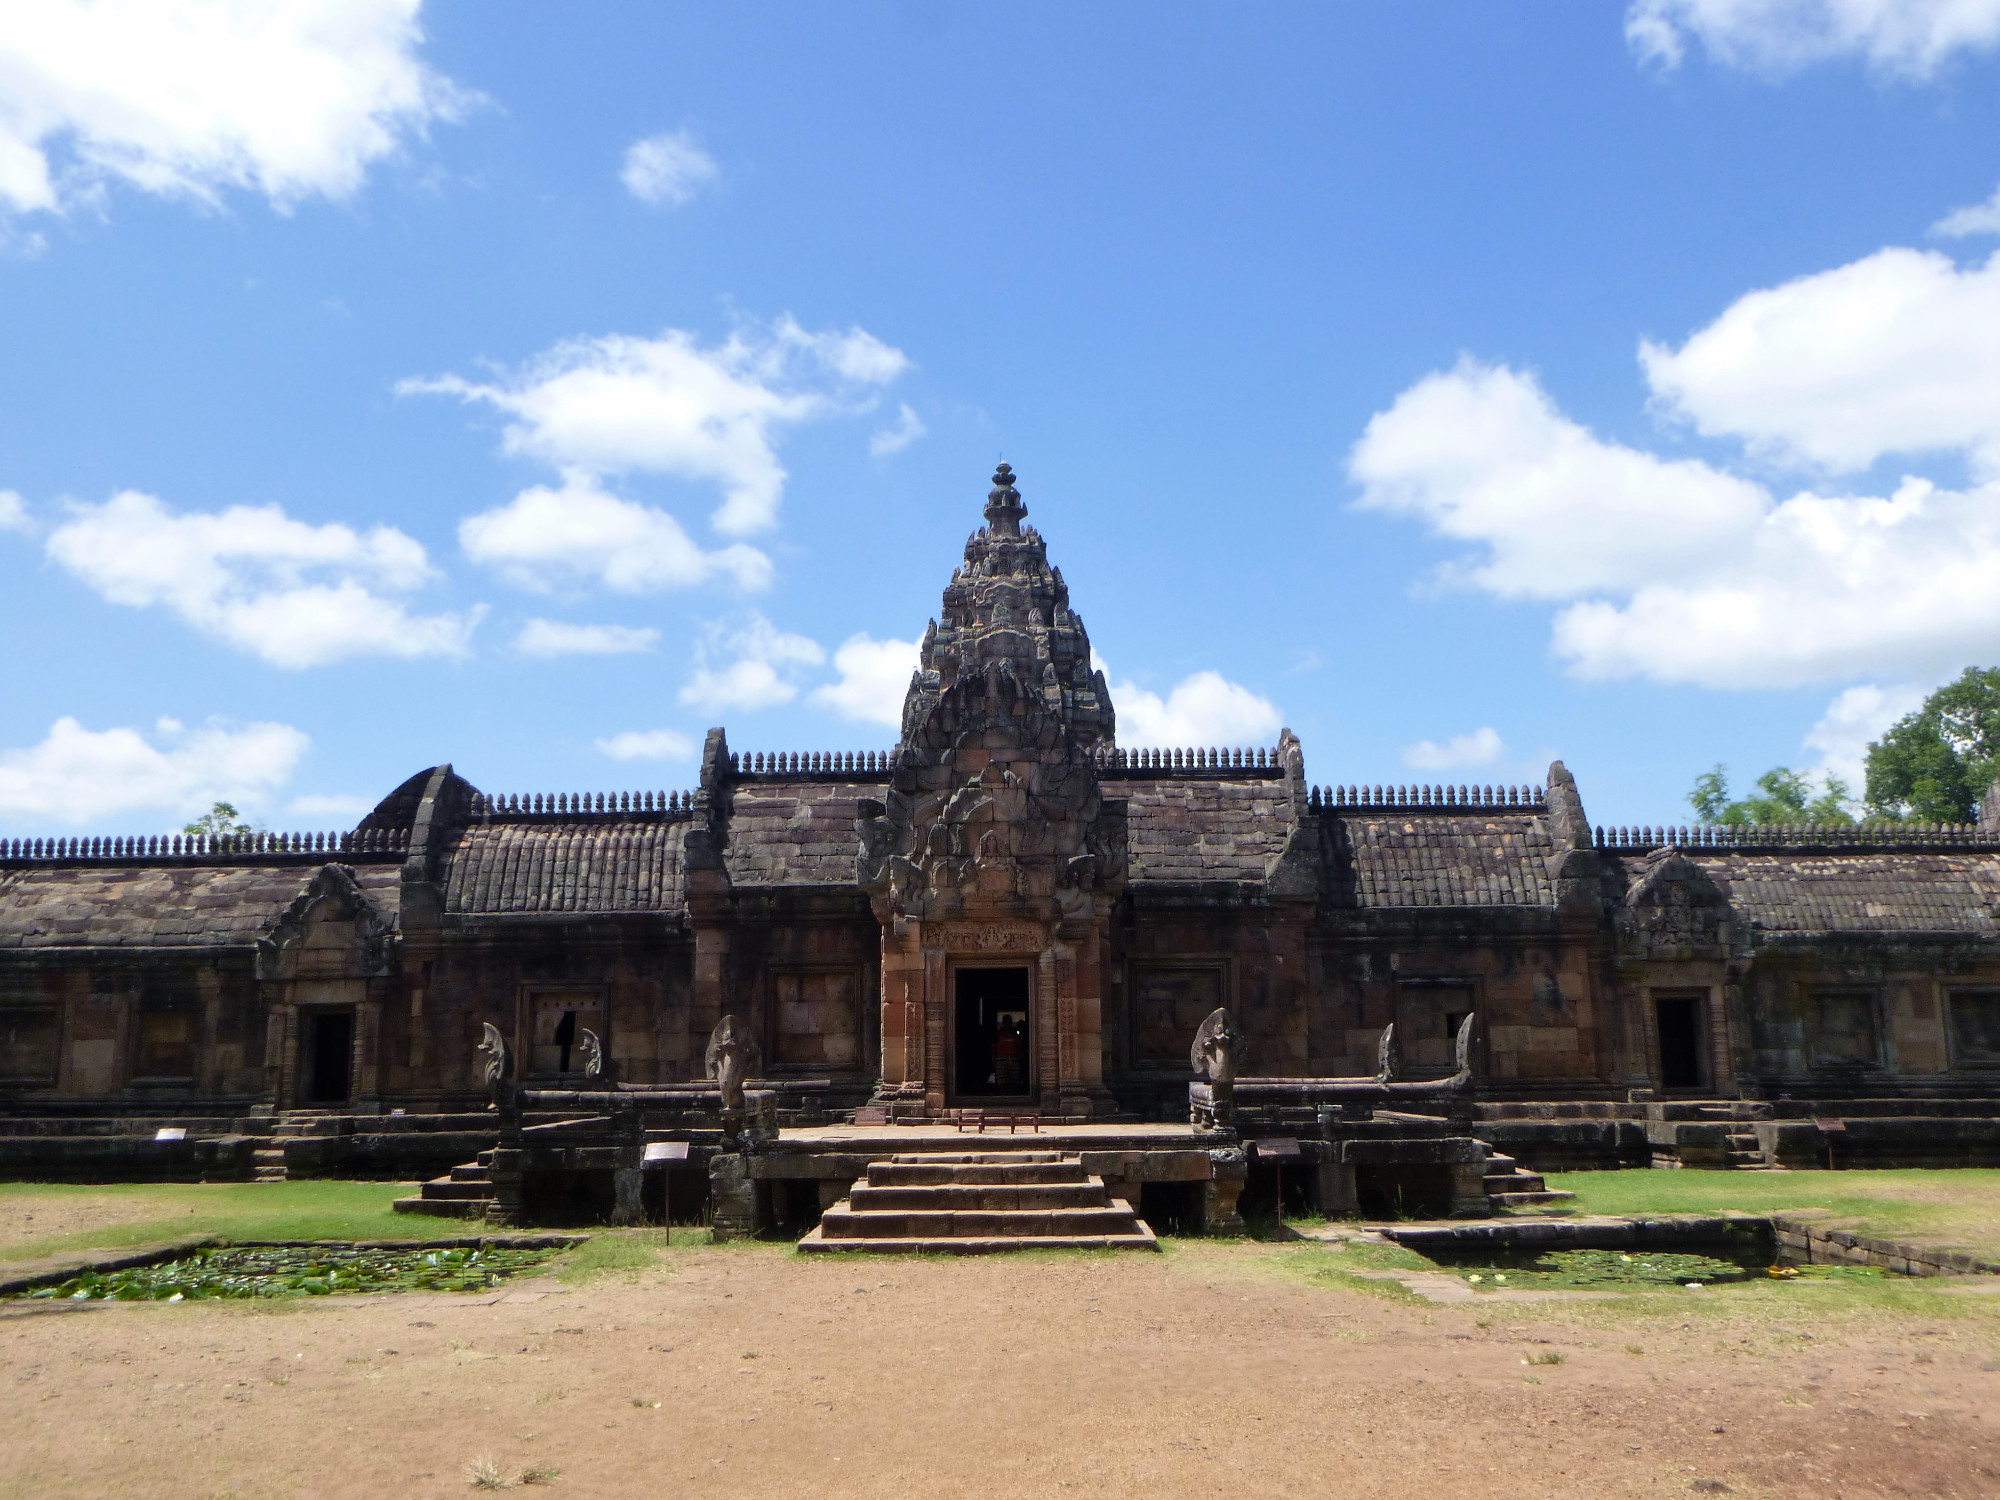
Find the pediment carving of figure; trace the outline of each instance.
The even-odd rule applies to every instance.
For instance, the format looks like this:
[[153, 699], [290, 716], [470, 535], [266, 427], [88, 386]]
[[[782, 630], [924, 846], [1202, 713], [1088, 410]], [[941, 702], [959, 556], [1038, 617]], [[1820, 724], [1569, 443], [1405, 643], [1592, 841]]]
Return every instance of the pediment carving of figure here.
[[1619, 931], [1626, 947], [1658, 951], [1717, 950], [1730, 946], [1734, 932], [1733, 911], [1727, 893], [1708, 872], [1679, 850], [1669, 848], [1649, 856], [1638, 879], [1627, 890], [1619, 917]]
[[353, 867], [330, 862], [316, 870], [300, 892], [258, 941], [257, 967], [260, 978], [289, 978], [300, 972], [337, 973], [345, 977], [372, 977], [389, 973], [395, 936], [390, 920], [361, 888]]

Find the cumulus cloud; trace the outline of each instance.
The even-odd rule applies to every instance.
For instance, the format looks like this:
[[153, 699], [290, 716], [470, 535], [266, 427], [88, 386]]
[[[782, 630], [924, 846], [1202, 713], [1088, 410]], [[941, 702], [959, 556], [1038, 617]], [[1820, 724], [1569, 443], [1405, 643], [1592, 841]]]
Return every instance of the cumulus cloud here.
[[160, 720], [151, 738], [130, 726], [94, 732], [68, 715], [56, 721], [39, 745], [0, 752], [0, 814], [55, 823], [81, 824], [118, 814], [149, 810], [184, 816], [204, 810], [220, 799], [251, 806], [290, 777], [311, 742], [301, 730], [279, 723], [233, 724], [217, 720], [192, 731], [171, 720]]
[[1865, 789], [1867, 747], [1897, 721], [1920, 706], [1927, 692], [1924, 686], [1912, 684], [1862, 684], [1845, 689], [1833, 699], [1825, 712], [1804, 737], [1804, 745], [1817, 753], [1817, 760], [1807, 774], [1821, 783], [1830, 775], [1840, 777], [1857, 796]]
[[308, 794], [293, 798], [286, 806], [286, 813], [301, 819], [350, 823], [365, 815], [377, 805], [377, 799], [359, 795]]
[[670, 729], [658, 729], [647, 731], [627, 731], [595, 741], [596, 749], [609, 757], [621, 760], [650, 759], [687, 759], [694, 753], [694, 743], [689, 736]]
[[895, 424], [877, 431], [870, 437], [869, 452], [873, 457], [886, 457], [903, 451], [926, 435], [929, 430], [911, 406], [906, 403], [900, 405], [898, 419]]
[[908, 368], [908, 358], [860, 328], [812, 333], [787, 316], [767, 330], [739, 331], [719, 346], [704, 348], [691, 333], [670, 329], [656, 338], [616, 335], [569, 341], [493, 381], [473, 382], [454, 375], [400, 383], [403, 393], [439, 393], [490, 406], [508, 417], [502, 440], [507, 451], [543, 459], [571, 476], [653, 473], [718, 485], [725, 497], [710, 519], [725, 535], [745, 535], [774, 525], [786, 476], [775, 450], [782, 429], [821, 416], [866, 409], [877, 391]]
[[75, 504], [46, 541], [48, 555], [111, 603], [137, 607], [164, 606], [202, 634], [278, 666], [301, 669], [359, 656], [464, 656], [483, 607], [460, 613], [414, 615], [393, 595], [412, 591], [431, 577], [423, 546], [399, 530], [381, 525], [363, 533], [341, 524], [314, 525], [289, 518], [278, 505], [233, 507], [217, 513], [175, 513], [152, 495], [126, 490], [101, 505]]
[[840, 674], [838, 680], [813, 689], [809, 701], [832, 709], [848, 720], [900, 727], [903, 703], [920, 655], [920, 642], [891, 639], [876, 641], [864, 633], [853, 636], [833, 652], [833, 665]]
[[419, 0], [294, 0], [275, 6], [200, 0], [38, 0], [9, 6], [0, 33], [0, 205], [19, 211], [61, 211], [117, 180], [146, 192], [214, 203], [230, 188], [261, 192], [281, 209], [307, 197], [346, 198], [360, 187], [370, 167], [435, 120], [455, 118], [472, 97], [420, 62]]
[[1890, 247], [1848, 265], [1750, 293], [1675, 350], [1648, 341], [1641, 345], [1641, 362], [1660, 409], [1708, 436], [1741, 438], [1762, 457], [1837, 471], [1857, 471], [1892, 453], [1964, 451], [1984, 477], [2000, 476], [2000, 255], [1963, 271], [1943, 254]]
[[0, 490], [0, 531], [30, 531], [32, 524], [25, 503], [17, 491]]
[[1948, 237], [1959, 237], [2000, 235], [2000, 188], [1984, 202], [1958, 208], [1945, 216], [1931, 226], [1930, 233]]
[[1269, 742], [1281, 726], [1280, 713], [1271, 701], [1209, 669], [1184, 678], [1163, 697], [1127, 681], [1111, 690], [1117, 716], [1119, 743], [1130, 748], [1174, 748], [1249, 745]]
[[1500, 735], [1490, 726], [1483, 726], [1468, 734], [1457, 735], [1442, 743], [1426, 740], [1407, 746], [1402, 753], [1403, 762], [1415, 768], [1429, 770], [1442, 770], [1483, 766], [1493, 763], [1505, 752], [1506, 747]]
[[635, 198], [650, 205], [673, 207], [689, 202], [701, 188], [718, 177], [718, 164], [688, 131], [661, 134], [635, 141], [626, 149], [620, 174], [621, 182]]
[[494, 568], [516, 585], [539, 592], [594, 583], [618, 592], [636, 594], [694, 585], [721, 576], [748, 590], [767, 586], [772, 568], [765, 554], [741, 542], [708, 552], [695, 543], [671, 513], [611, 494], [588, 476], [573, 474], [558, 488], [531, 486], [502, 507], [464, 519], [459, 530], [461, 546], [472, 560]]
[[734, 624], [715, 622], [706, 627], [695, 649], [696, 669], [678, 694], [681, 702], [711, 714], [735, 710], [752, 711], [789, 702], [797, 695], [796, 669], [824, 662], [825, 650], [807, 637], [782, 631], [760, 614], [753, 614]]
[[1626, 15], [1626, 37], [1641, 58], [1671, 68], [1681, 64], [1691, 43], [1698, 43], [1715, 60], [1727, 66], [1779, 75], [1822, 61], [1857, 58], [1879, 73], [1915, 80], [1928, 78], [1957, 53], [1985, 51], [2000, 41], [2000, 0], [1634, 0]]
[[1474, 544], [1472, 556], [1450, 566], [1447, 576], [1508, 598], [1568, 601], [1554, 619], [1553, 648], [1577, 675], [1589, 678], [1643, 677], [1715, 687], [1782, 687], [1863, 674], [1928, 675], [2000, 651], [2000, 483], [1951, 492], [1912, 478], [1888, 498], [1825, 496], [1807, 490], [1780, 502], [1767, 488], [1691, 461], [1671, 461], [1604, 441], [1560, 414], [1529, 376], [1508, 369], [1465, 366], [1428, 378], [1370, 423], [1349, 461], [1365, 505], [1417, 517], [1443, 537]]
[[609, 655], [639, 653], [651, 650], [658, 644], [660, 632], [655, 628], [597, 624], [577, 624], [534, 618], [524, 624], [514, 643], [516, 651], [532, 657], [549, 658], [570, 655]]

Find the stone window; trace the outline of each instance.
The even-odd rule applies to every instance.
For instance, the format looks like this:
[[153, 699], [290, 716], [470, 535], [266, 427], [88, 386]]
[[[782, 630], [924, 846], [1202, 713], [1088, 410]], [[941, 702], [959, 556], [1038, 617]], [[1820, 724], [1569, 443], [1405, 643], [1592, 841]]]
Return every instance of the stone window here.
[[0, 1009], [0, 1082], [48, 1085], [56, 1083], [58, 1034], [57, 1013], [53, 1007], [37, 1007]]
[[1874, 991], [1865, 989], [1818, 990], [1815, 995], [1814, 1061], [1819, 1064], [1849, 1065], [1878, 1063], [1877, 1003]]
[[531, 1031], [529, 1065], [530, 1073], [548, 1075], [581, 1071], [582, 1031], [593, 1031], [608, 1052], [610, 1043], [605, 1029], [603, 995], [595, 990], [539, 990], [529, 994]]
[[852, 1069], [859, 1064], [857, 1001], [861, 977], [853, 970], [783, 972], [772, 976], [775, 1011], [774, 1062], [782, 1068]]
[[191, 1081], [195, 1078], [201, 1016], [193, 997], [174, 992], [147, 990], [141, 996], [131, 1074], [134, 1080]]
[[2000, 989], [1961, 989], [1950, 992], [1950, 1004], [1956, 1060], [1961, 1065], [1989, 1067], [2000, 1066]]
[[1196, 1030], [1210, 1013], [1223, 1003], [1223, 975], [1220, 967], [1141, 967], [1136, 971], [1133, 999], [1133, 1057], [1135, 1063], [1173, 1065], [1185, 1073]]
[[1395, 1020], [1397, 1045], [1403, 1066], [1411, 1072], [1449, 1074], [1455, 1065], [1454, 1047], [1457, 1028], [1467, 1014], [1475, 1009], [1473, 984], [1460, 980], [1419, 980], [1398, 985]]

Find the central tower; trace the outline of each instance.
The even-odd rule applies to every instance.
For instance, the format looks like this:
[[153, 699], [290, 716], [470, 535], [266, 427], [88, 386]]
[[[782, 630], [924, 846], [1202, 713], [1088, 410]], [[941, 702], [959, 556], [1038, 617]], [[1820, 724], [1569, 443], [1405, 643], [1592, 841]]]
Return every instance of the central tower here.
[[1038, 532], [1022, 523], [1026, 512], [1009, 465], [1001, 464], [987, 499], [984, 518], [944, 593], [941, 617], [930, 624], [904, 706], [902, 731], [886, 800], [861, 804], [858, 875], [882, 926], [882, 1101], [901, 1115], [944, 1113], [954, 1106], [996, 1100], [1031, 1102], [1048, 1114], [1082, 1116], [1104, 1112], [1100, 969], [1103, 929], [1125, 880], [1125, 807], [1102, 796], [1095, 763], [1113, 746], [1114, 716], [1103, 674], [1092, 667], [1088, 638]]

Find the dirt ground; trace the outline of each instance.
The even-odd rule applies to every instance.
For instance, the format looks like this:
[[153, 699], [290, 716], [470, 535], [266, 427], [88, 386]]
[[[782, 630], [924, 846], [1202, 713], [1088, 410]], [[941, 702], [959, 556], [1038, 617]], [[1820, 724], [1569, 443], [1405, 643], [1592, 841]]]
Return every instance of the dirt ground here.
[[567, 1285], [544, 1277], [483, 1297], [412, 1295], [249, 1303], [0, 1305], [0, 1496], [450, 1497], [469, 1494], [467, 1464], [486, 1457], [510, 1478], [533, 1464], [560, 1470], [549, 1492], [596, 1496], [1212, 1496], [1218, 1493], [1409, 1497], [1418, 1486], [1447, 1496], [2000, 1496], [2000, 1297], [1937, 1298], [1938, 1317], [1816, 1313], [1815, 1290], [1730, 1311], [1725, 1288], [1618, 1303], [1407, 1304], [1304, 1278], [1292, 1247], [1191, 1244], [1152, 1254], [934, 1259], [802, 1257], [781, 1246], [674, 1247], [658, 1268]]
[[0, 1251], [41, 1240], [96, 1230], [119, 1224], [160, 1217], [157, 1206], [148, 1201], [114, 1196], [36, 1196], [15, 1201], [6, 1214], [0, 1214]]

